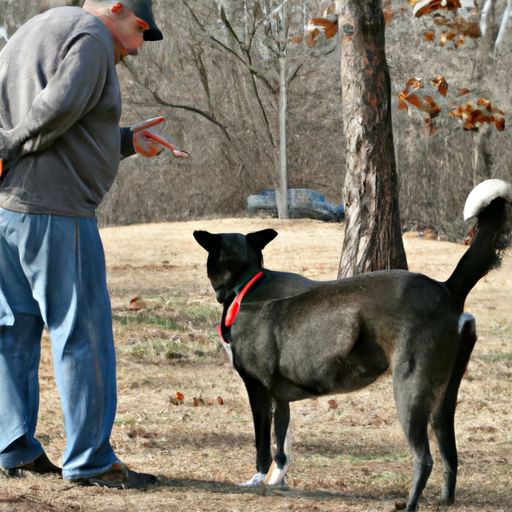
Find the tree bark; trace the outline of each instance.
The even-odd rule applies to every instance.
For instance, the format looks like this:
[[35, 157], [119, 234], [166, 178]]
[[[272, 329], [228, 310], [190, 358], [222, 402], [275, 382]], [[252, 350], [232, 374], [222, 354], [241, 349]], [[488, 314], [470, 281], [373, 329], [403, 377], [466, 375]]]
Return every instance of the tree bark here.
[[342, 37], [341, 63], [344, 127], [347, 144], [346, 164], [347, 168], [343, 194], [345, 207], [345, 235], [338, 275], [339, 279], [367, 272], [386, 269], [407, 269], [407, 261], [403, 245], [399, 212], [398, 185], [393, 139], [391, 112], [391, 91], [390, 78], [385, 55], [384, 38], [385, 24], [380, 0], [345, 0], [340, 3], [339, 29]]

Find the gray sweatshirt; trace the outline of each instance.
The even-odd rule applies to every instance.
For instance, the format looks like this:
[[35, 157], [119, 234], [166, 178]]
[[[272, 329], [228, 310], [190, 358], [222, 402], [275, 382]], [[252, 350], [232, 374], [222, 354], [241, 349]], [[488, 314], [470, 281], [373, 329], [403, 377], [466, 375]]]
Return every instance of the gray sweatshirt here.
[[79, 7], [63, 7], [50, 10], [31, 19], [16, 32], [0, 53], [0, 127], [4, 130], [11, 130], [22, 123], [35, 135], [25, 143], [20, 156], [8, 165], [0, 179], [0, 207], [22, 213], [57, 214], [86, 217], [94, 217], [96, 209], [111, 186], [118, 170], [121, 150], [121, 132], [119, 126], [121, 111], [121, 97], [115, 63], [112, 36], [104, 23]]

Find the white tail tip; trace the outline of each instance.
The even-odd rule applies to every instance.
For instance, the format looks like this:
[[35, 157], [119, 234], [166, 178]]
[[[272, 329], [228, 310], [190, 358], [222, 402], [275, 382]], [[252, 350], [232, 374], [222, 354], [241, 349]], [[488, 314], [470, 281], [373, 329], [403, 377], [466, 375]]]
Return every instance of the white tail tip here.
[[476, 186], [470, 193], [466, 201], [463, 214], [465, 220], [475, 217], [495, 199], [499, 197], [512, 202], [512, 184], [500, 179], [491, 179], [483, 182]]

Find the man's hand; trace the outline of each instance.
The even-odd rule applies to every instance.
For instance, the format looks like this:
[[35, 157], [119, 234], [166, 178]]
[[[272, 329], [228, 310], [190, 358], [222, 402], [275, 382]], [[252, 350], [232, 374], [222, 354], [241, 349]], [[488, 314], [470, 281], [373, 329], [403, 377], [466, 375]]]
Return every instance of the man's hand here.
[[148, 158], [157, 155], [163, 151], [164, 147], [159, 143], [150, 137], [146, 135], [150, 132], [138, 132], [133, 135], [133, 141], [136, 152]]
[[189, 154], [181, 150], [164, 139], [148, 131], [148, 129], [164, 121], [163, 117], [157, 117], [131, 127], [131, 131], [133, 132], [133, 141], [136, 152], [148, 157], [154, 156], [160, 153], [166, 147], [171, 150], [174, 156], [180, 158], [185, 158], [189, 156]]
[[186, 152], [181, 150], [172, 144], [165, 140], [150, 132], [142, 132], [142, 135], [146, 138], [144, 139], [152, 142], [152, 144], [157, 144], [159, 147], [164, 146], [171, 150], [174, 156], [178, 158], [186, 158], [190, 155]]
[[6, 166], [9, 161], [16, 157], [22, 145], [21, 143], [15, 143], [12, 136], [12, 131], [7, 131], [0, 128], [0, 169], [0, 176], [3, 169], [4, 165]]

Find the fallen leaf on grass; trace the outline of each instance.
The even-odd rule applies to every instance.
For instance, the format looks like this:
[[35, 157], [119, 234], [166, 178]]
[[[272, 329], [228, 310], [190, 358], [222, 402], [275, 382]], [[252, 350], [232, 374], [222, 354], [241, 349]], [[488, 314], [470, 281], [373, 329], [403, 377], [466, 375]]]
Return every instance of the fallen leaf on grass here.
[[137, 297], [132, 298], [129, 305], [129, 310], [136, 311], [142, 310], [142, 309], [146, 308], [146, 304], [142, 298], [137, 296]]
[[193, 397], [193, 401], [194, 407], [202, 406], [205, 405], [205, 402], [203, 398], [201, 397]]
[[171, 397], [170, 401], [175, 405], [180, 405], [183, 403], [184, 399], [185, 398], [183, 394], [179, 392], [176, 392], [176, 395]]

